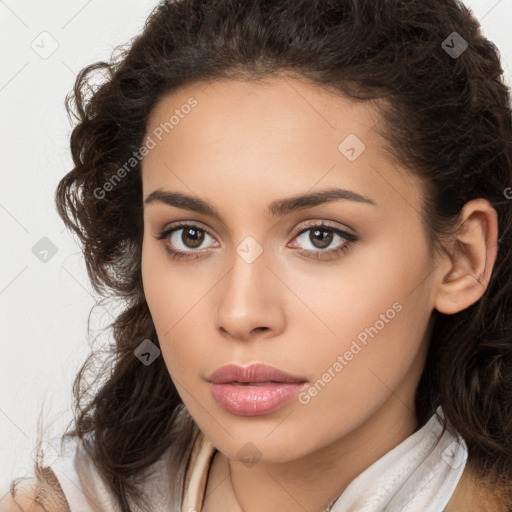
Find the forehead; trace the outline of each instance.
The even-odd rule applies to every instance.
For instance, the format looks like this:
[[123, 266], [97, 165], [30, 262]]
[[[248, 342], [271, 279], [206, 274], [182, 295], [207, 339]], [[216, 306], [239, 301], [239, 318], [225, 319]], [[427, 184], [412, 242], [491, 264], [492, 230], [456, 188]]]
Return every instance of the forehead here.
[[[172, 132], [175, 137], [184, 132], [183, 126], [178, 130], [179, 124], [184, 125], [187, 118], [192, 118], [201, 124], [201, 132], [197, 135], [206, 135], [213, 140], [223, 134], [229, 134], [230, 130], [238, 134], [237, 139], [248, 132], [239, 133], [238, 128], [246, 128], [251, 135], [255, 136], [261, 133], [261, 129], [290, 136], [315, 133], [320, 136], [326, 132], [338, 132], [340, 136], [344, 132], [357, 131], [360, 138], [372, 139], [376, 135], [372, 129], [381, 116], [374, 102], [369, 101], [361, 102], [345, 96], [332, 88], [328, 88], [303, 79], [278, 76], [254, 82], [235, 80], [216, 80], [208, 82], [197, 82], [175, 91], [163, 95], [153, 109], [147, 123], [147, 132], [151, 133], [160, 127], [165, 129], [162, 137]], [[176, 117], [171, 122], [173, 128], [166, 130], [164, 125], [170, 121], [174, 113]], [[188, 106], [194, 102], [193, 108]]]
[[146, 135], [154, 140], [155, 146], [144, 158], [142, 164], [145, 195], [153, 189], [170, 185], [175, 189], [203, 192], [207, 195], [223, 185], [242, 191], [256, 191], [266, 187], [268, 193], [280, 197], [309, 190], [316, 185], [352, 187], [364, 195], [376, 194], [395, 202], [398, 194], [420, 199], [418, 187], [420, 182], [389, 159], [383, 140], [374, 129], [381, 117], [376, 103], [356, 101], [327, 88], [305, 81], [283, 76], [265, 79], [257, 83], [234, 80], [221, 80], [195, 83], [162, 96], [151, 112], [146, 128]]

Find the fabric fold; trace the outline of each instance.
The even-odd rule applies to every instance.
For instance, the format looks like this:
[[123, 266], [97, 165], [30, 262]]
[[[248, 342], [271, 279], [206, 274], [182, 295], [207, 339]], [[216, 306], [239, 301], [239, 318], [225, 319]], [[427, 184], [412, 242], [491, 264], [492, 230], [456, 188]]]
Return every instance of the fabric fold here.
[[[331, 512], [442, 512], [450, 500], [464, 470], [467, 459], [467, 445], [460, 436], [454, 436], [447, 430], [442, 433], [442, 425], [434, 413], [426, 424], [371, 465], [353, 480], [333, 505]], [[443, 413], [440, 405], [436, 412], [443, 418]]]

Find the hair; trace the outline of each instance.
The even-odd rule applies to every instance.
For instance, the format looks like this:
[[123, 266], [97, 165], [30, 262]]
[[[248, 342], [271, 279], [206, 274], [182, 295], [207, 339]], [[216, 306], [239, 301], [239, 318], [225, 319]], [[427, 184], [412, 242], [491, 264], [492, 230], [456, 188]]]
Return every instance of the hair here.
[[[168, 450], [173, 461], [172, 493], [178, 511], [183, 483], [183, 466], [199, 429], [178, 395], [161, 356], [147, 367], [134, 356], [134, 349], [146, 338], [160, 345], [144, 294], [141, 272], [141, 253], [143, 230], [140, 161], [120, 180], [118, 172], [139, 150], [147, 133], [147, 120], [160, 97], [196, 82], [228, 79], [253, 81], [282, 74], [324, 87], [359, 102], [372, 101], [382, 119], [375, 128], [386, 143], [389, 156], [424, 182], [423, 222], [433, 250], [441, 250], [446, 237], [455, 236], [463, 205], [474, 198], [485, 198], [498, 213], [498, 253], [488, 285], [480, 300], [452, 316], [433, 311], [435, 318], [425, 367], [417, 389], [415, 401], [417, 419], [422, 424], [442, 405], [444, 428], [461, 435], [468, 446], [468, 466], [512, 509], [512, 203], [505, 191], [512, 185], [512, 124], [510, 90], [505, 86], [498, 48], [482, 35], [479, 21], [459, 0], [178, 0], [160, 2], [149, 16], [141, 33], [126, 45], [115, 48], [109, 62], [95, 62], [81, 70], [66, 101], [67, 112], [77, 120], [69, 141], [74, 167], [59, 182], [55, 195], [58, 212], [67, 226], [80, 240], [90, 281], [99, 295], [123, 300], [124, 309], [110, 325], [114, 343], [100, 372], [93, 365], [99, 354], [91, 353], [74, 379], [74, 425], [62, 437], [80, 439], [123, 512], [132, 512], [134, 506], [151, 508], [138, 487], [144, 472]], [[450, 55], [442, 43], [450, 37], [462, 37], [469, 46], [459, 55]], [[98, 390], [90, 393], [86, 377], [88, 370], [104, 378]], [[117, 183], [99, 199], [97, 191], [114, 178]]]

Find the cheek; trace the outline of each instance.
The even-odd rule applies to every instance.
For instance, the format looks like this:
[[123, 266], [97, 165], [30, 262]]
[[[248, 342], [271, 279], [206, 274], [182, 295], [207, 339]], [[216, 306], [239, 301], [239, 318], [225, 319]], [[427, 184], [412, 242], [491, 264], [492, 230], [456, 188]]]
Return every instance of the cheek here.
[[145, 296], [155, 324], [158, 330], [165, 333], [169, 332], [181, 317], [185, 317], [186, 313], [193, 305], [195, 298], [196, 302], [204, 292], [203, 288], [207, 288], [207, 284], [198, 277], [196, 272], [185, 265], [176, 263], [166, 252], [162, 242], [157, 243], [151, 241], [143, 243], [141, 267]]
[[[317, 339], [322, 338], [328, 346], [338, 343], [344, 344], [361, 334], [360, 339], [364, 340], [366, 330], [376, 327], [379, 333], [389, 332], [388, 326], [394, 324], [406, 330], [418, 323], [414, 315], [428, 316], [428, 310], [431, 306], [426, 291], [428, 287], [428, 276], [431, 266], [425, 247], [421, 239], [402, 238], [397, 236], [393, 239], [387, 235], [366, 246], [361, 246], [346, 254], [336, 265], [316, 267], [308, 263], [286, 270], [285, 265], [281, 270], [284, 282], [293, 284], [293, 290], [300, 299], [296, 304], [293, 318], [289, 317], [291, 327], [298, 321], [311, 335], [301, 337], [308, 345], [314, 332]], [[406, 319], [413, 316], [412, 321]]]
[[[191, 369], [201, 357], [200, 347], [197, 347], [197, 354], [194, 350], [200, 340], [205, 340], [206, 329], [198, 330], [199, 323], [205, 321], [205, 316], [201, 309], [206, 303], [205, 299], [217, 280], [212, 278], [212, 273], [207, 273], [197, 270], [187, 269], [186, 265], [178, 265], [169, 258], [162, 247], [153, 246], [150, 241], [148, 245], [143, 245], [141, 269], [145, 296], [159, 340], [163, 358], [170, 373], [178, 375], [182, 368]], [[210, 324], [209, 331], [213, 330]]]
[[[307, 297], [308, 313], [296, 311], [294, 318], [301, 326], [294, 330], [302, 332], [300, 349], [315, 379], [320, 379], [319, 388], [326, 382], [339, 399], [355, 405], [360, 398], [371, 400], [387, 392], [386, 385], [392, 388], [404, 377], [422, 348], [425, 333], [432, 310], [429, 283], [430, 262], [422, 239], [412, 240], [409, 236], [406, 248], [401, 239], [389, 240], [372, 249], [358, 251], [353, 258], [349, 257], [327, 277], [313, 274], [295, 275], [295, 280], [301, 282], [301, 297]], [[314, 311], [316, 318], [309, 313]]]

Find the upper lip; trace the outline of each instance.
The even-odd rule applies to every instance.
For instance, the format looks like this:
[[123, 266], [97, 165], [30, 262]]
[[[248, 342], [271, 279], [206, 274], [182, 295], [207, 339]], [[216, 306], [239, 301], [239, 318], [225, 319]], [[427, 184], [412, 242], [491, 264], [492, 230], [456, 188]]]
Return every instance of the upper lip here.
[[221, 367], [214, 371], [207, 379], [209, 381], [213, 383], [222, 384], [236, 382], [248, 383], [269, 382], [306, 382], [307, 379], [289, 374], [284, 371], [274, 367], [259, 363], [246, 366], [240, 366], [236, 364], [229, 364]]

